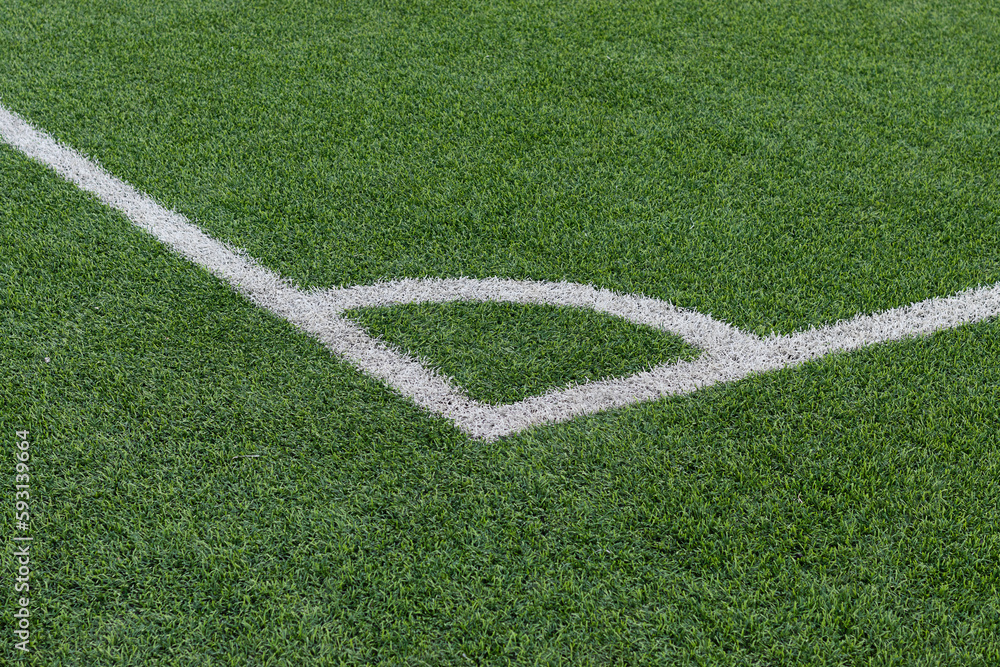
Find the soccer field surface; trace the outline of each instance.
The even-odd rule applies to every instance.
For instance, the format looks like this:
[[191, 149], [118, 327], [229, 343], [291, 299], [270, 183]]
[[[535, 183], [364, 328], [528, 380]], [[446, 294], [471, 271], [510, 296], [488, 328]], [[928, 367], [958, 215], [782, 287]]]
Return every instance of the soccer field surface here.
[[[793, 3], [107, 2], [13, 0], [0, 19], [0, 294], [3, 437], [31, 432], [31, 653], [3, 644], [4, 659], [29, 664], [995, 664], [1000, 661], [1000, 330], [996, 321], [1000, 275], [1000, 10], [989, 2]], [[18, 596], [10, 586], [0, 616], [13, 638]], [[15, 535], [13, 488], [8, 484], [6, 534]], [[11, 546], [3, 567], [18, 571]]]

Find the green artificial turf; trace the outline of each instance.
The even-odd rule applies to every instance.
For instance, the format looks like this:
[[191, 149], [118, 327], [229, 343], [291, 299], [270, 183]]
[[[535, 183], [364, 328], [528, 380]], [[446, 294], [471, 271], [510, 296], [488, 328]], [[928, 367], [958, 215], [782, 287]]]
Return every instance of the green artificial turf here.
[[232, 1], [10, 0], [0, 27], [0, 96], [13, 108], [159, 199], [304, 286], [352, 285], [421, 275], [563, 279], [661, 298], [760, 333], [786, 332], [1000, 280], [998, 217], [1000, 4], [975, 0], [703, 2], [514, 2]]
[[[995, 481], [1000, 473], [1000, 325], [987, 323], [843, 355], [682, 397], [608, 412], [486, 443], [475, 441], [335, 359], [322, 346], [256, 308], [43, 169], [0, 146], [0, 243], [0, 374], [0, 430], [12, 444], [15, 429], [29, 429], [32, 446], [32, 653], [16, 655], [9, 637], [0, 650], [9, 664], [41, 665], [564, 664], [848, 664], [991, 665], [1000, 660], [1000, 499]], [[14, 592], [5, 586], [0, 624], [13, 628]], [[16, 567], [9, 540], [2, 567], [10, 575]], [[4, 511], [5, 535], [13, 534], [12, 513]]]
[[[3, 530], [0, 665], [108, 665], [1000, 665], [1000, 325], [996, 320], [853, 352], [677, 397], [546, 425], [485, 444], [333, 357], [323, 346], [254, 306], [52, 174], [0, 144], [0, 438], [7, 442], [0, 526]], [[410, 2], [9, 0], [0, 19], [1, 102], [305, 288], [427, 276], [562, 279], [666, 299], [760, 333], [791, 330], [1000, 280], [997, 167], [1000, 162], [998, 5], [974, 0], [891, 2]], [[459, 369], [505, 400], [516, 381], [489, 375], [508, 361], [532, 369], [528, 331], [507, 323], [521, 351], [508, 357], [476, 319], [512, 306], [453, 304], [357, 313], [442, 361], [460, 352]], [[555, 327], [541, 308], [519, 313], [562, 339], [586, 335], [580, 365], [551, 358], [536, 388], [684, 354], [669, 338], [636, 332], [612, 341], [613, 323], [577, 312]], [[14, 651], [13, 443], [16, 430], [31, 431], [31, 654]]]
[[451, 378], [471, 397], [489, 403], [510, 403], [557, 388], [603, 378], [628, 376], [666, 362], [696, 358], [700, 352], [677, 336], [589, 310], [563, 307], [484, 302], [453, 302], [441, 304], [422, 304], [366, 309], [348, 312], [346, 316], [362, 324], [369, 333], [427, 361]]

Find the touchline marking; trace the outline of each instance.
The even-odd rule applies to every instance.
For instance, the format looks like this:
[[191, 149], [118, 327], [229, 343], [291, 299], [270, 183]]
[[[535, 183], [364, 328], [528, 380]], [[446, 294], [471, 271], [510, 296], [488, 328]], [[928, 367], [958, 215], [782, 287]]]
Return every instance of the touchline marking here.
[[[587, 285], [496, 278], [408, 279], [345, 288], [302, 290], [245, 253], [210, 237], [183, 216], [168, 209], [43, 132], [0, 104], [0, 134], [5, 142], [95, 196], [178, 253], [222, 279], [255, 304], [284, 319], [316, 338], [335, 354], [434, 413], [447, 417], [471, 437], [492, 440], [540, 424], [566, 421], [577, 416], [664, 397], [689, 393], [717, 383], [735, 381], [753, 374], [794, 366], [832, 353], [925, 334], [1000, 316], [1000, 283], [937, 298], [788, 335], [760, 338], [703, 314], [648, 297], [621, 294]], [[675, 334], [704, 351], [698, 359], [661, 365], [631, 376], [584, 383], [504, 405], [490, 405], [471, 399], [451, 380], [422, 365], [418, 360], [368, 335], [362, 327], [342, 316], [344, 311], [357, 308], [454, 300], [511, 302], [588, 308]]]

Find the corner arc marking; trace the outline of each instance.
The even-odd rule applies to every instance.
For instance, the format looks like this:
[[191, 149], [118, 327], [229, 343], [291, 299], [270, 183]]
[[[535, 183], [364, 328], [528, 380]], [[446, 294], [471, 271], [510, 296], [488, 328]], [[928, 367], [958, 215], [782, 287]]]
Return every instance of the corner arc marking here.
[[709, 351], [760, 339], [694, 310], [683, 309], [661, 300], [643, 296], [624, 294], [580, 283], [506, 279], [497, 277], [481, 279], [463, 277], [459, 278], [437, 278], [405, 279], [344, 288], [312, 291], [318, 298], [324, 300], [337, 314], [350, 309], [421, 303], [459, 301], [500, 302], [585, 308], [677, 335], [693, 346]]

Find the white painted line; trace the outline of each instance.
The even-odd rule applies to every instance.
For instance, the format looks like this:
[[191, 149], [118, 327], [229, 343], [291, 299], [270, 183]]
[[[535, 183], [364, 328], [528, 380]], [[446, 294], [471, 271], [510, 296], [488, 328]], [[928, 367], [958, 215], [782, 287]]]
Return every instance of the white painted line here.
[[466, 301], [486, 301], [544, 305], [567, 306], [590, 309], [678, 335], [692, 345], [708, 350], [748, 342], [748, 335], [729, 325], [692, 310], [681, 309], [659, 299], [621, 294], [587, 285], [565, 282], [555, 283], [551, 282], [492, 278], [482, 279], [457, 278], [453, 279], [408, 279], [318, 292], [327, 304], [338, 313], [348, 309], [429, 302]]
[[[255, 304], [283, 318], [323, 343], [330, 351], [434, 413], [448, 418], [470, 436], [490, 440], [540, 424], [560, 422], [582, 415], [673, 395], [688, 393], [707, 386], [799, 364], [835, 352], [923, 334], [1000, 316], [1000, 283], [871, 315], [863, 315], [825, 327], [762, 339], [700, 313], [644, 296], [625, 295], [587, 285], [493, 278], [410, 279], [337, 289], [302, 290], [241, 251], [215, 240], [178, 213], [169, 210], [73, 150], [63, 146], [0, 104], [0, 134], [4, 141], [100, 199], [178, 253], [220, 277]], [[511, 404], [494, 406], [470, 399], [452, 380], [434, 372], [412, 357], [369, 336], [361, 327], [341, 316], [344, 311], [356, 308], [451, 300], [512, 302], [588, 308], [678, 335], [704, 352], [698, 359], [661, 365], [629, 377], [601, 380], [553, 391]]]

